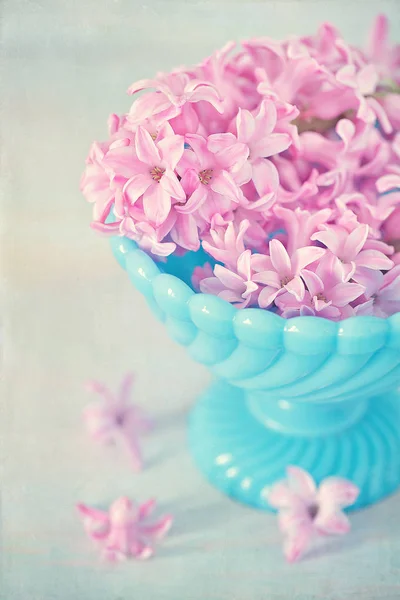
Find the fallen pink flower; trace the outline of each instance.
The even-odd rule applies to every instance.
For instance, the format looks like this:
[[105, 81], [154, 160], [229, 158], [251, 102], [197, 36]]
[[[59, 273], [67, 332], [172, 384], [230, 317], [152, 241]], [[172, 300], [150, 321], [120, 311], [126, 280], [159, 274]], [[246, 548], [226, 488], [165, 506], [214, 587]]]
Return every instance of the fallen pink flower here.
[[280, 529], [284, 536], [284, 553], [288, 562], [295, 562], [301, 558], [316, 537], [330, 535], [342, 535], [348, 533], [350, 529], [350, 522], [342, 509], [354, 504], [359, 494], [359, 488], [350, 481], [337, 477], [329, 477], [322, 481], [318, 488], [310, 474], [296, 466], [288, 466], [287, 471], [287, 479], [277, 483], [271, 488], [267, 498], [270, 505], [278, 510], [278, 521]]
[[138, 471], [142, 469], [143, 464], [141, 451], [138, 439], [139, 435], [149, 431], [152, 426], [151, 420], [147, 417], [142, 409], [129, 402], [133, 380], [133, 374], [127, 374], [122, 381], [118, 393], [114, 394], [102, 383], [95, 381], [87, 382], [86, 389], [101, 396], [103, 401], [88, 406], [84, 411], [84, 418], [89, 434], [96, 440], [102, 443], [114, 443], [121, 442], [128, 448], [134, 469]]
[[87, 535], [98, 543], [101, 548], [103, 558], [114, 562], [124, 560], [131, 557], [141, 560], [149, 559], [154, 553], [154, 542], [163, 538], [171, 527], [173, 519], [171, 515], [166, 515], [153, 522], [149, 522], [148, 518], [155, 508], [156, 502], [152, 499], [138, 506], [127, 497], [120, 497], [112, 503], [108, 511], [96, 509], [81, 503], [77, 504], [77, 509], [83, 520], [83, 524]]

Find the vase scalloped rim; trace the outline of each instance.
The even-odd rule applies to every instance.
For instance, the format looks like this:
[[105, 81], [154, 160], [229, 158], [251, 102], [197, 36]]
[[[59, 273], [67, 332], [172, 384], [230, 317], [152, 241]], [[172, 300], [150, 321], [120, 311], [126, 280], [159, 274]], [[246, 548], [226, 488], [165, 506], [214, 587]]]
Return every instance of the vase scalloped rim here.
[[[372, 316], [356, 316], [338, 321], [333, 321], [322, 317], [310, 316], [301, 316], [287, 319], [269, 310], [254, 307], [241, 309], [221, 298], [213, 295], [197, 292], [176, 275], [163, 272], [159, 265], [149, 253], [141, 249], [135, 241], [123, 236], [112, 236], [111, 241], [114, 252], [118, 249], [118, 254], [127, 255], [135, 251], [136, 258], [143, 257], [142, 276], [149, 267], [153, 270], [153, 275], [150, 281], [154, 296], [159, 298], [162, 293], [174, 299], [174, 304], [181, 299], [181, 308], [184, 309], [194, 303], [197, 311], [201, 302], [207, 300], [207, 307], [203, 307], [202, 312], [209, 315], [212, 307], [212, 317], [225, 322], [234, 321], [236, 334], [238, 326], [254, 330], [253, 324], [259, 327], [263, 325], [267, 330], [265, 334], [277, 333], [289, 334], [291, 338], [300, 336], [309, 343], [316, 342], [320, 345], [323, 337], [327, 347], [335, 339], [345, 338], [354, 342], [352, 351], [343, 353], [357, 354], [371, 351], [370, 347], [371, 337], [375, 338], [375, 350], [385, 346], [389, 346], [400, 351], [400, 311], [387, 318]], [[368, 339], [368, 349], [361, 347]], [[156, 290], [154, 290], [155, 277], [157, 281]], [[128, 250], [125, 245], [130, 245]]]

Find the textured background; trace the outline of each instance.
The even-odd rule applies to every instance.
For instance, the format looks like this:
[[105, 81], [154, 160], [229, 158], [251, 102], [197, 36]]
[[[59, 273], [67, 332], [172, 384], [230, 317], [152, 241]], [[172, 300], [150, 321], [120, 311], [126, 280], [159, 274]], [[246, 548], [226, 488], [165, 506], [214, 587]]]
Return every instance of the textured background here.
[[[2, 0], [1, 9], [1, 120], [2, 166], [1, 253], [4, 342], [1, 423], [2, 516], [0, 597], [5, 600], [295, 600], [394, 600], [400, 597], [400, 495], [396, 496], [372, 508], [353, 515], [353, 533], [344, 540], [329, 540], [323, 552], [317, 549], [310, 558], [292, 568], [284, 564], [280, 554], [280, 540], [274, 517], [235, 505], [208, 486], [194, 468], [186, 446], [185, 414], [208, 379], [207, 372], [189, 359], [183, 350], [172, 343], [111, 257], [107, 243], [89, 230], [90, 209], [79, 195], [78, 182], [90, 141], [105, 136], [107, 114], [128, 109], [130, 102], [123, 92], [132, 81], [180, 64], [198, 61], [227, 40], [265, 34], [278, 37], [290, 33], [311, 33], [322, 20], [332, 20], [351, 41], [360, 42], [377, 10], [385, 11], [393, 20], [393, 38], [400, 38], [400, 2], [390, 1], [347, 0], [235, 2], [148, 2], [92, 0]], [[154, 561], [144, 564], [131, 562], [116, 568], [104, 567], [83, 534], [73, 507], [76, 501], [106, 503], [120, 493], [143, 499], [156, 494], [162, 501], [162, 509], [174, 512], [177, 523]], [[81, 411], [89, 399], [82, 390], [82, 382], [89, 377], [103, 378], [113, 384], [131, 367], [137, 372], [137, 400], [160, 418], [159, 430], [145, 445], [148, 468], [141, 476], [132, 474], [123, 455], [91, 445], [82, 430]]]

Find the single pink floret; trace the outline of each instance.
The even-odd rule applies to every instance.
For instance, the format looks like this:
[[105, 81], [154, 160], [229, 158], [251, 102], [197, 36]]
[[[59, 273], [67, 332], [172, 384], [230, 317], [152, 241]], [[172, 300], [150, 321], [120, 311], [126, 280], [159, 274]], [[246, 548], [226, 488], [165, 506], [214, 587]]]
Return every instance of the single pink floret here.
[[131, 557], [141, 560], [149, 559], [154, 553], [154, 542], [164, 537], [170, 529], [173, 520], [171, 515], [166, 515], [154, 522], [149, 522], [148, 518], [155, 508], [156, 502], [152, 499], [138, 506], [127, 497], [120, 497], [112, 503], [108, 511], [99, 510], [80, 503], [76, 506], [83, 520], [84, 527], [87, 534], [100, 545], [103, 558], [112, 561], [120, 561]]
[[272, 239], [269, 244], [270, 256], [256, 255], [253, 258], [253, 264], [254, 268], [258, 273], [252, 277], [254, 281], [264, 286], [261, 291], [258, 298], [258, 303], [261, 308], [267, 308], [275, 301], [278, 296], [286, 291], [293, 295], [299, 300], [304, 299], [305, 289], [304, 280], [301, 278], [303, 269], [323, 256], [326, 252], [324, 249], [313, 246], [301, 248], [295, 251], [291, 258], [283, 245], [278, 239]]
[[84, 418], [88, 432], [94, 439], [103, 443], [113, 443], [122, 442], [128, 449], [134, 470], [141, 470], [143, 465], [142, 456], [138, 439], [139, 435], [149, 431], [152, 427], [152, 421], [147, 417], [142, 409], [129, 402], [133, 380], [133, 376], [130, 372], [123, 379], [117, 394], [112, 393], [104, 384], [96, 381], [86, 383], [87, 390], [102, 396], [102, 401], [87, 407], [84, 412]]
[[130, 204], [134, 204], [143, 196], [144, 213], [154, 226], [159, 226], [167, 219], [173, 201], [186, 201], [186, 195], [174, 171], [176, 166], [182, 155], [184, 147], [184, 140], [182, 136], [176, 135], [167, 136], [159, 141], [154, 141], [149, 132], [143, 127], [139, 126], [135, 134], [134, 145], [112, 145], [103, 161], [108, 167], [127, 179], [123, 191]]
[[367, 289], [365, 296], [366, 299], [355, 307], [355, 311], [357, 315], [374, 315], [379, 317], [386, 318], [400, 311], [400, 264], [397, 264], [388, 272], [384, 274], [379, 271], [375, 272], [374, 279]]
[[259, 286], [253, 281], [252, 256], [250, 250], [246, 250], [238, 258], [236, 267], [236, 271], [232, 271], [220, 265], [214, 266], [214, 277], [203, 279], [200, 283], [200, 288], [202, 292], [216, 295], [224, 299], [237, 305], [237, 307], [244, 308], [254, 299]]
[[348, 533], [350, 529], [350, 523], [342, 509], [354, 504], [359, 495], [359, 488], [350, 481], [337, 477], [329, 477], [322, 481], [318, 488], [310, 474], [296, 466], [288, 466], [287, 471], [287, 479], [272, 486], [267, 498], [270, 505], [278, 510], [278, 522], [285, 539], [284, 544], [284, 554], [289, 562], [294, 562], [300, 559], [306, 551], [315, 537], [329, 535], [342, 535]]
[[350, 234], [343, 228], [335, 226], [329, 226], [323, 225], [321, 231], [312, 235], [311, 239], [322, 243], [330, 250], [337, 259], [337, 266], [340, 270], [342, 275], [342, 281], [347, 282], [353, 277], [358, 267], [366, 267], [372, 270], [387, 270], [393, 267], [393, 262], [379, 250], [373, 249], [365, 249], [369, 230], [368, 225], [362, 224], [353, 230]]

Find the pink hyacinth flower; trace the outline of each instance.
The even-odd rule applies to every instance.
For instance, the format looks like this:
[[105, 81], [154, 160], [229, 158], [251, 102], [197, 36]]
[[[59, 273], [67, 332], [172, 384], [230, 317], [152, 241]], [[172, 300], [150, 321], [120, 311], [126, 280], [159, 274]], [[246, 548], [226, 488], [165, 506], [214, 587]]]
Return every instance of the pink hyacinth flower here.
[[361, 224], [349, 234], [344, 228], [333, 226], [322, 225], [322, 230], [312, 235], [311, 239], [319, 241], [327, 247], [337, 258], [337, 268], [341, 271], [343, 283], [350, 280], [355, 273], [358, 267], [366, 267], [373, 270], [388, 270], [393, 266], [393, 262], [379, 250], [373, 249], [364, 249], [368, 237], [369, 227], [365, 224]]
[[154, 553], [154, 542], [163, 538], [169, 530], [173, 520], [171, 515], [166, 515], [154, 522], [149, 522], [148, 518], [155, 508], [155, 500], [150, 500], [140, 505], [136, 505], [128, 497], [120, 497], [112, 503], [108, 511], [99, 510], [80, 503], [77, 508], [83, 520], [84, 527], [87, 534], [98, 543], [102, 551], [102, 557], [113, 562], [124, 560], [131, 557], [141, 560], [149, 559]]
[[240, 223], [237, 227], [233, 222], [229, 223], [225, 230], [221, 227], [214, 228], [210, 229], [210, 235], [209, 240], [204, 240], [202, 244], [205, 251], [213, 257], [216, 261], [224, 263], [228, 268], [232, 267], [234, 269], [237, 263], [238, 258], [245, 250], [244, 237], [251, 223], [246, 219], [240, 221]]
[[169, 135], [158, 141], [154, 141], [148, 131], [143, 127], [139, 126], [135, 134], [134, 145], [112, 145], [104, 160], [104, 162], [108, 167], [127, 179], [122, 191], [132, 206], [143, 196], [143, 206], [146, 217], [156, 226], [161, 225], [167, 218], [170, 212], [173, 199], [182, 202], [186, 201], [186, 195], [174, 171], [176, 166], [182, 155], [184, 147], [183, 136]]
[[386, 318], [400, 311], [400, 264], [396, 264], [391, 270], [384, 274], [379, 271], [376, 272], [373, 284], [369, 286], [366, 294], [367, 300], [359, 304], [355, 309], [357, 315], [374, 315], [379, 317]]
[[380, 14], [376, 18], [369, 36], [367, 51], [367, 55], [377, 69], [382, 80], [390, 80], [398, 69], [400, 64], [400, 46], [396, 45], [392, 47], [389, 42], [389, 23], [386, 15]]
[[287, 480], [279, 482], [272, 487], [267, 498], [270, 505], [278, 510], [278, 520], [280, 528], [284, 536], [284, 553], [287, 560], [293, 562], [299, 560], [306, 551], [315, 537], [329, 535], [342, 535], [348, 533], [350, 529], [350, 523], [342, 509], [354, 504], [359, 494], [359, 488], [348, 480], [337, 477], [329, 477], [322, 481], [318, 488], [310, 474], [299, 467], [289, 466], [287, 470]]
[[296, 310], [299, 314], [304, 313], [306, 307], [310, 309], [309, 314], [335, 320], [352, 316], [353, 311], [349, 306], [353, 301], [362, 296], [366, 289], [361, 283], [347, 282], [342, 282], [340, 275], [335, 267], [335, 257], [332, 255], [325, 255], [317, 265], [315, 272], [305, 269], [302, 272], [302, 277], [307, 287], [307, 291], [301, 303], [292, 295], [286, 292], [276, 299], [276, 303], [286, 316], [290, 311], [293, 317]]
[[102, 401], [87, 407], [84, 412], [84, 418], [88, 432], [94, 439], [102, 443], [112, 443], [123, 442], [129, 452], [134, 470], [140, 471], [143, 465], [142, 456], [138, 439], [139, 435], [149, 431], [152, 427], [152, 422], [145, 414], [142, 409], [129, 402], [133, 380], [133, 374], [127, 374], [122, 381], [118, 394], [114, 394], [102, 383], [93, 380], [85, 386], [90, 391], [96, 393], [102, 397]]
[[160, 227], [156, 228], [149, 223], [144, 221], [135, 222], [133, 218], [127, 215], [121, 222], [119, 228], [120, 234], [136, 241], [142, 250], [148, 251], [157, 256], [164, 257], [168, 256], [176, 250], [176, 244], [172, 242], [164, 242], [163, 240], [171, 228], [167, 219]]
[[264, 286], [259, 295], [258, 300], [260, 308], [266, 308], [270, 306], [278, 296], [286, 291], [293, 295], [299, 300], [304, 299], [305, 289], [304, 283], [301, 277], [303, 271], [306, 267], [322, 257], [326, 251], [321, 248], [311, 246], [298, 249], [290, 256], [282, 243], [276, 239], [272, 239], [269, 244], [270, 256], [256, 255], [253, 258], [253, 265], [257, 273], [252, 277], [254, 281]]
[[322, 209], [312, 213], [310, 211], [297, 208], [295, 210], [286, 208], [278, 205], [274, 207], [274, 214], [282, 220], [285, 230], [288, 235], [288, 252], [293, 252], [297, 249], [311, 244], [311, 236], [318, 230], [320, 226], [326, 223], [332, 216], [332, 209]]
[[249, 157], [242, 170], [241, 178], [244, 183], [252, 180], [260, 198], [256, 205], [261, 204], [266, 195], [270, 201], [270, 191], [276, 191], [278, 179], [275, 166], [266, 159], [287, 149], [293, 143], [289, 134], [273, 132], [277, 122], [277, 110], [274, 103], [271, 99], [264, 99], [261, 103], [257, 113], [254, 117], [251, 112], [245, 109], [239, 109], [236, 119], [237, 139], [248, 146], [250, 152]]
[[[202, 101], [209, 103], [219, 112], [223, 113], [223, 107], [220, 96], [214, 85], [210, 82], [196, 79], [190, 79], [188, 74], [183, 72], [172, 72], [174, 73], [160, 75], [157, 79], [147, 79], [141, 80], [131, 85], [128, 89], [128, 94], [132, 95], [144, 89], [154, 88], [156, 92], [144, 95], [136, 100], [131, 107], [130, 114], [131, 118], [141, 121], [145, 118], [151, 117], [160, 122], [179, 116], [185, 106]], [[189, 110], [194, 110], [189, 105]]]
[[105, 216], [107, 216], [111, 205], [114, 200], [114, 193], [110, 186], [111, 175], [104, 169], [103, 160], [108, 149], [108, 145], [95, 142], [91, 145], [88, 157], [86, 161], [86, 168], [81, 178], [80, 184], [80, 188], [87, 201], [93, 204], [93, 217], [95, 221], [100, 220]]
[[[209, 223], [215, 213], [224, 213], [230, 209], [232, 202], [238, 203], [241, 196], [239, 185], [235, 180], [234, 174], [238, 172], [248, 156], [248, 150], [245, 145], [234, 141], [234, 136], [230, 134], [223, 134], [229, 137], [229, 148], [213, 151], [209, 149], [210, 140], [215, 141], [212, 135], [206, 138], [196, 134], [187, 134], [184, 139], [191, 148], [185, 150], [177, 169], [179, 174], [182, 178], [181, 183], [191, 193], [186, 203], [176, 209], [183, 213], [192, 213], [197, 210]], [[199, 210], [205, 205], [203, 213]]]
[[192, 277], [191, 279], [193, 288], [196, 290], [200, 290], [200, 285], [203, 280], [207, 278], [213, 277], [213, 269], [210, 263], [206, 262], [203, 266], [197, 266], [193, 271]]
[[220, 265], [214, 266], [214, 277], [203, 279], [200, 283], [201, 292], [216, 295], [223, 299], [235, 304], [239, 308], [243, 308], [249, 305], [255, 297], [258, 286], [253, 280], [252, 259], [251, 250], [246, 250], [238, 258], [235, 272], [228, 269]]

